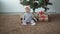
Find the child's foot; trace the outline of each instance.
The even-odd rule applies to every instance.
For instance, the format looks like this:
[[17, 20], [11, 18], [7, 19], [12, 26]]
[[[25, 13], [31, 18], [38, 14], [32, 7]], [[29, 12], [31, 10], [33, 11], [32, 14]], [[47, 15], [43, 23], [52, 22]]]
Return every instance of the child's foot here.
[[22, 25], [28, 25], [26, 23], [22, 23]]
[[30, 24], [33, 26], [37, 24], [35, 23]]

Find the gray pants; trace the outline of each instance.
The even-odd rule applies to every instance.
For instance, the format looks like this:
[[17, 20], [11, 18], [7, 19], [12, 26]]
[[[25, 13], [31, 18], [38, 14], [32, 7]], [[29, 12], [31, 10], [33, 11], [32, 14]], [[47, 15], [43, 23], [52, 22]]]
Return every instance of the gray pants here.
[[[26, 24], [27, 22], [28, 21], [22, 20], [23, 24]], [[31, 24], [35, 23], [34, 20], [31, 20], [30, 22]]]

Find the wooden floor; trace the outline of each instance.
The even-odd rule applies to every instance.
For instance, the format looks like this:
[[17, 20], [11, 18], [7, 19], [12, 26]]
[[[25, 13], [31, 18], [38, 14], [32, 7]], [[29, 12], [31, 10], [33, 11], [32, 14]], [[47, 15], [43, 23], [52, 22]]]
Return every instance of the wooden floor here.
[[33, 26], [30, 25], [30, 24], [26, 26], [22, 26], [20, 22], [20, 16], [18, 15], [0, 15], [0, 34], [60, 34], [60, 15], [58, 14], [56, 15], [52, 15], [50, 16], [51, 22], [38, 22], [37, 25]]

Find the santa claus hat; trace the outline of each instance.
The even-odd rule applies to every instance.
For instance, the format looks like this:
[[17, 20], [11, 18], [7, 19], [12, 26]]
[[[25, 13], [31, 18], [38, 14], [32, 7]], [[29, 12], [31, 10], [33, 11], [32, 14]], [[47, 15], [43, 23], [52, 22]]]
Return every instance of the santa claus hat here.
[[25, 7], [25, 8], [29, 8], [30, 10], [30, 6], [28, 5], [26, 6]]

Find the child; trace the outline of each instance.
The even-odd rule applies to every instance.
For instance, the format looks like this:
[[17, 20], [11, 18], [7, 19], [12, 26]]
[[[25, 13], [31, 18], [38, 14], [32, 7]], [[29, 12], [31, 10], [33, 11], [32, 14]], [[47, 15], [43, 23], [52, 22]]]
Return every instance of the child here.
[[26, 6], [28, 7], [25, 8], [26, 12], [23, 17], [22, 24], [23, 25], [27, 25], [27, 23], [31, 23], [31, 25], [36, 25], [35, 21], [32, 19], [35, 19], [37, 21], [34, 17], [32, 13], [31, 14], [30, 10], [31, 12], [30, 7]]

